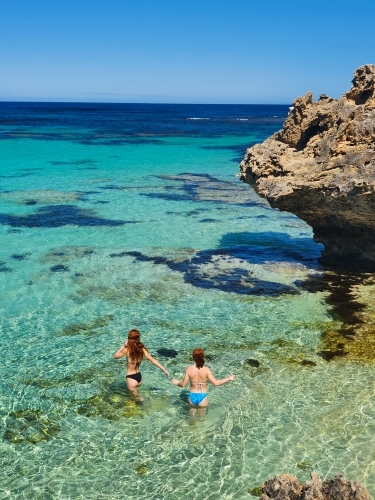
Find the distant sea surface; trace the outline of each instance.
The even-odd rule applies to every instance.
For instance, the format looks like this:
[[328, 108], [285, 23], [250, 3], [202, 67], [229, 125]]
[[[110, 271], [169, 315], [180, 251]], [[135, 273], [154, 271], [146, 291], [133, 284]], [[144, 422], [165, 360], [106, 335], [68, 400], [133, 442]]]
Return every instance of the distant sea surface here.
[[[335, 344], [336, 356], [330, 360], [326, 341], [343, 328], [342, 318], [333, 311], [332, 293], [319, 283], [328, 281], [318, 262], [321, 246], [313, 242], [311, 228], [292, 214], [276, 211], [235, 176], [247, 147], [262, 141], [282, 127], [289, 106], [0, 103], [0, 409], [0, 499], [174, 499], [250, 499], [252, 490], [275, 474], [290, 473], [305, 481], [313, 469], [323, 477], [339, 474], [363, 483], [375, 494], [375, 423], [373, 365], [346, 357], [344, 344]], [[187, 391], [173, 386], [161, 371], [146, 361], [142, 363], [141, 402], [126, 393], [124, 360], [113, 361], [113, 354], [124, 341], [130, 328], [138, 328], [149, 351], [176, 377], [181, 379], [194, 347], [204, 347], [208, 365], [219, 379], [234, 373], [238, 380], [210, 390], [208, 411], [191, 414], [187, 404]]]

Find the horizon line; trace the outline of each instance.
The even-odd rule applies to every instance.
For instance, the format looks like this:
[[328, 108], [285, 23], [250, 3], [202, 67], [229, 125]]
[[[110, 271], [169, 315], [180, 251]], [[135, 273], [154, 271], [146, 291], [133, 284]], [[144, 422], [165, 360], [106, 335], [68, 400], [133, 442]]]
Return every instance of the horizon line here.
[[290, 106], [292, 103], [216, 103], [210, 102], [206, 103], [198, 102], [141, 102], [130, 101], [128, 102], [122, 101], [84, 101], [68, 100], [66, 101], [52, 100], [2, 100], [0, 99], [0, 104], [8, 103], [11, 104], [23, 103], [28, 104], [113, 104], [133, 104], [140, 105], [138, 104], [147, 105], [211, 105], [215, 106], [219, 105], [228, 106], [240, 105], [265, 106]]

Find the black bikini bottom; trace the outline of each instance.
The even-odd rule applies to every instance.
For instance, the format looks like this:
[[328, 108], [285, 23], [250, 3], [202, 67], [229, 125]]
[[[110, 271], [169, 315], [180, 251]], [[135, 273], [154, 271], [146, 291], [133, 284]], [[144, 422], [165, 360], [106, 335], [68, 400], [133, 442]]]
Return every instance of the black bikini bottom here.
[[136, 373], [127, 375], [126, 378], [130, 378], [133, 379], [139, 383], [137, 384], [140, 384], [142, 379], [141, 373], [139, 372]]

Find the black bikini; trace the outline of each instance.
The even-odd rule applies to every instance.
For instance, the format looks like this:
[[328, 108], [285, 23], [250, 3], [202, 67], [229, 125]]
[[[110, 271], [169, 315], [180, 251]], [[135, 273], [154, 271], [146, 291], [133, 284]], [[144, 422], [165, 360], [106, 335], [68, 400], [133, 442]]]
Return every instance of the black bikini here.
[[130, 378], [133, 379], [139, 383], [137, 384], [140, 384], [142, 379], [142, 376], [140, 372], [137, 372], [137, 373], [126, 375], [126, 378]]

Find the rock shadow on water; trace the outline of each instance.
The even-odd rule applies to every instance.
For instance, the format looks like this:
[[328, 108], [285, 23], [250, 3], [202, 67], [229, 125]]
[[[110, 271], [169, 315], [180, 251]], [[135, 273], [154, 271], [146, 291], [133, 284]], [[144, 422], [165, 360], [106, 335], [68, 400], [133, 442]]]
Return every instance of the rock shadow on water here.
[[341, 359], [349, 361], [359, 361], [369, 363], [375, 363], [375, 316], [372, 304], [372, 299], [375, 282], [373, 274], [357, 272], [352, 270], [335, 270], [327, 269], [319, 276], [312, 276], [300, 284], [301, 288], [310, 292], [328, 292], [326, 302], [331, 308], [330, 312], [337, 325], [326, 328], [322, 334], [321, 338], [319, 355], [327, 362]]
[[40, 208], [34, 213], [22, 216], [6, 214], [0, 214], [0, 224], [7, 225], [14, 227], [41, 228], [54, 228], [68, 225], [72, 225], [84, 227], [89, 226], [120, 226], [128, 223], [127, 221], [106, 219], [95, 215], [94, 211], [85, 209], [85, 210], [69, 205], [51, 205]]
[[[361, 296], [360, 290], [372, 289], [375, 285], [373, 274], [365, 273], [344, 269], [331, 269], [322, 267], [319, 261], [320, 253], [322, 246], [315, 243], [309, 237], [294, 238], [289, 235], [280, 233], [229, 233], [223, 237], [220, 243], [230, 255], [235, 255], [238, 259], [242, 259], [248, 263], [259, 264], [267, 268], [277, 267], [286, 263], [293, 264], [291, 272], [294, 266], [303, 265], [308, 273], [300, 280], [297, 275], [294, 284], [297, 289], [312, 293], [319, 292], [328, 292], [324, 300], [331, 307], [330, 311], [333, 321], [327, 327], [323, 327], [323, 332], [317, 354], [325, 361], [329, 362], [333, 360], [359, 360], [373, 363], [375, 359], [375, 311], [371, 311], [371, 301], [369, 296], [367, 300]], [[306, 363], [302, 366], [313, 366]]]
[[222, 248], [234, 250], [238, 255], [242, 254], [244, 259], [248, 262], [260, 264], [271, 261], [280, 262], [285, 262], [308, 263], [309, 267], [321, 270], [318, 261], [323, 246], [313, 242], [308, 236], [294, 237], [288, 234], [275, 232], [236, 232], [225, 234], [222, 238], [219, 245]]

